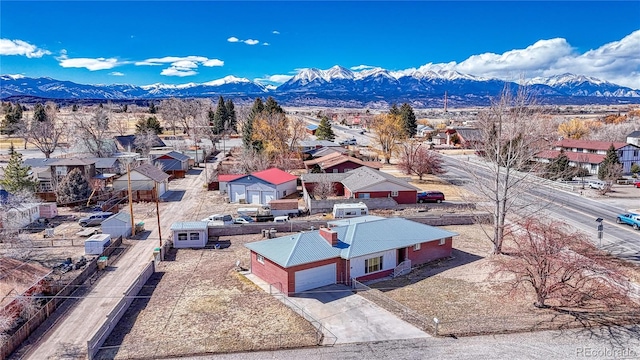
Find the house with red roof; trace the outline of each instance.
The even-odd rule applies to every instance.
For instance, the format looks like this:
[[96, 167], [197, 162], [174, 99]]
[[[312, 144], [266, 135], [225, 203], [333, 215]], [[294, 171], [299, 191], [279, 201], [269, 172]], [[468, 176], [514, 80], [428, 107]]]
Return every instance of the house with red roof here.
[[581, 167], [587, 169], [590, 174], [597, 174], [600, 164], [604, 159], [608, 149], [613, 144], [619, 160], [623, 167], [623, 173], [629, 174], [632, 164], [640, 164], [640, 147], [633, 144], [629, 144], [624, 142], [616, 142], [585, 140], [562, 139], [555, 144], [552, 150], [546, 150], [536, 154], [536, 160], [542, 162], [548, 163], [559, 156], [562, 149], [569, 159], [571, 166]]
[[240, 175], [219, 175], [220, 189], [228, 194], [230, 203], [267, 204], [272, 200], [281, 199], [297, 191], [297, 177], [289, 173], [276, 168], [271, 168], [266, 170]]

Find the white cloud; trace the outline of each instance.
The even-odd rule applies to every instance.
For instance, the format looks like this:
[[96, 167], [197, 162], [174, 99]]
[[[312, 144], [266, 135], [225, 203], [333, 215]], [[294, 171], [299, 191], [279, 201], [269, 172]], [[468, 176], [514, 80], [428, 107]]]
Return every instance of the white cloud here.
[[265, 46], [269, 46], [271, 44], [267, 42], [265, 42], [261, 45]]
[[40, 58], [45, 55], [49, 55], [52, 53], [50, 51], [37, 48], [36, 46], [28, 43], [22, 40], [18, 40], [0, 39], [0, 55], [18, 55], [25, 56], [28, 58]]
[[109, 74], [109, 75], [116, 76], [124, 76], [125, 74], [121, 72], [112, 72], [110, 73]]
[[[408, 75], [418, 71], [457, 71], [464, 74], [469, 74], [486, 78], [494, 78], [510, 81], [517, 81], [523, 76], [527, 79], [542, 76], [546, 77], [566, 73], [590, 76], [635, 89], [640, 89], [640, 33], [640, 29], [617, 41], [611, 42], [581, 54], [565, 39], [559, 38], [540, 40], [523, 49], [514, 49], [501, 54], [489, 53], [474, 55], [459, 63], [454, 62], [433, 64], [429, 63], [422, 66], [417, 69], [411, 68], [394, 72], [394, 74]], [[354, 70], [365, 69], [365, 64], [350, 68]]]
[[64, 55], [57, 58], [59, 61], [59, 65], [65, 68], [85, 68], [91, 71], [104, 70], [111, 69], [119, 65], [117, 58], [68, 58]]
[[272, 75], [261, 78], [257, 78], [254, 80], [260, 83], [273, 83], [280, 84], [284, 83], [293, 77], [292, 75], [284, 75], [279, 74], [275, 75]]
[[242, 41], [246, 44], [251, 45], [255, 45], [259, 43], [259, 41], [257, 40], [252, 39], [249, 39]]
[[135, 65], [140, 66], [160, 66], [166, 64], [170, 64], [170, 67], [166, 68], [161, 71], [161, 75], [172, 76], [178, 76], [182, 77], [196, 75], [197, 73], [197, 68], [202, 65], [207, 67], [224, 66], [224, 61], [217, 59], [211, 59], [201, 56], [189, 56], [183, 57], [167, 56], [169, 57], [157, 58], [151, 58], [141, 61], [136, 62]]
[[197, 74], [197, 72], [193, 70], [171, 66], [171, 67], [162, 70], [161, 75], [170, 76], [176, 76], [181, 77], [192, 76]]
[[229, 42], [236, 43], [234, 42], [239, 42], [240, 40], [238, 38], [231, 36], [233, 37], [230, 37], [226, 40]]
[[357, 65], [359, 66], [354, 66], [349, 69], [355, 71], [356, 71], [368, 69], [372, 69], [376, 67], [373, 66], [365, 65]]
[[222, 66], [224, 65], [224, 61], [222, 61], [218, 59], [210, 59], [201, 63], [203, 64], [201, 65], [209, 67]]
[[280, 32], [276, 30], [272, 31], [272, 34], [276, 34], [276, 35], [280, 34]]

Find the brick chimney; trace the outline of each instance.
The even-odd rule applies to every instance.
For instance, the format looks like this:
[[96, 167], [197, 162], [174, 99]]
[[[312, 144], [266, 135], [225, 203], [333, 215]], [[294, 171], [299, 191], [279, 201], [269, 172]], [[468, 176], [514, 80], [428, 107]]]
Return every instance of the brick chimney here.
[[328, 243], [332, 246], [336, 246], [338, 243], [338, 233], [328, 228], [319, 228], [319, 233], [324, 239], [328, 241]]

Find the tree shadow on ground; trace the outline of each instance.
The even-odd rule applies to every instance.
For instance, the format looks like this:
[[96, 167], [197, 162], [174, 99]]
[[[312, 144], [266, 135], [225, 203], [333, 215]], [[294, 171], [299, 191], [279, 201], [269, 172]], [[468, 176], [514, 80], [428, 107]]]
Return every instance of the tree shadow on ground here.
[[126, 336], [130, 333], [134, 326], [138, 317], [144, 310], [147, 306], [155, 290], [165, 274], [164, 272], [154, 272], [147, 281], [115, 327], [112, 332], [107, 338], [95, 357], [101, 359], [114, 359], [120, 350]]
[[579, 310], [570, 310], [559, 308], [553, 308], [561, 315], [569, 315], [572, 320], [560, 325], [559, 329], [574, 328], [578, 328], [580, 333], [589, 337], [608, 342], [614, 348], [627, 347], [630, 339], [640, 339], [640, 311], [601, 311]]

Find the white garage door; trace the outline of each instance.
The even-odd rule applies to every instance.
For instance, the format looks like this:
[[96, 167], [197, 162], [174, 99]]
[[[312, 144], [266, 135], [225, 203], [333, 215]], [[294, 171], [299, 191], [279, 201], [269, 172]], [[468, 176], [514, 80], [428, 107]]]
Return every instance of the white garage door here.
[[273, 200], [275, 197], [274, 192], [262, 192], [262, 204], [269, 204], [271, 200]]
[[297, 271], [295, 274], [295, 292], [301, 292], [323, 286], [334, 284], [336, 283], [336, 263], [305, 270]]
[[233, 183], [230, 187], [230, 201], [233, 202], [239, 202], [240, 199], [244, 199], [245, 197], [245, 186], [243, 185], [233, 185]]
[[248, 203], [253, 204], [260, 204], [260, 191], [250, 190], [248, 192], [248, 199], [249, 199]]

